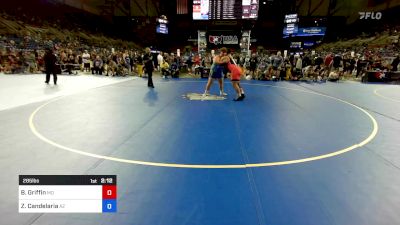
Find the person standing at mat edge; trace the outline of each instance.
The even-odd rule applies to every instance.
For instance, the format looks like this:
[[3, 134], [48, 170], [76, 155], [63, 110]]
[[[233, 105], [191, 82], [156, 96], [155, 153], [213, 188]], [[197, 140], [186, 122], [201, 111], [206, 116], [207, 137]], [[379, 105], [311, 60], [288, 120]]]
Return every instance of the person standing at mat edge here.
[[53, 52], [51, 48], [48, 48], [46, 51], [44, 58], [45, 66], [46, 79], [45, 83], [48, 84], [49, 84], [50, 80], [50, 74], [53, 74], [53, 80], [55, 85], [57, 85], [57, 81], [56, 66], [57, 59]]
[[148, 75], [148, 87], [153, 88], [154, 88], [154, 86], [152, 78], [152, 73], [154, 68], [153, 61], [153, 57], [152, 57], [150, 48], [146, 48], [145, 51], [145, 53], [143, 57], [144, 64], [146, 72]]

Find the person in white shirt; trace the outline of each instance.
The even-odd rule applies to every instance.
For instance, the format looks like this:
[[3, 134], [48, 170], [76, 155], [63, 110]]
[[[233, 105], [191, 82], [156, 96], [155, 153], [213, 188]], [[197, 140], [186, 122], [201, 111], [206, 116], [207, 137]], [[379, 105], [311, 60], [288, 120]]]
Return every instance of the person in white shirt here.
[[164, 62], [164, 59], [162, 55], [162, 52], [160, 52], [157, 57], [158, 64], [157, 68], [158, 66], [158, 71], [162, 71], [160, 69], [161, 64]]
[[90, 57], [91, 57], [87, 50], [84, 50], [86, 51], [82, 54], [83, 70], [84, 71], [90, 72]]
[[293, 57], [295, 57], [295, 66], [294, 73], [296, 78], [299, 79], [301, 76], [302, 78], [302, 59], [300, 55], [298, 54], [297, 54]]

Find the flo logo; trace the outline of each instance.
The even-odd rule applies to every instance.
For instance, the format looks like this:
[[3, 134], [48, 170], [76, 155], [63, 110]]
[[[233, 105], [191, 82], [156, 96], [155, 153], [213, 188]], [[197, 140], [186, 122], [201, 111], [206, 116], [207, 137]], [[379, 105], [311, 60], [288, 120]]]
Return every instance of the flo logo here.
[[382, 17], [382, 13], [380, 12], [359, 12], [360, 18], [361, 19], [371, 19], [380, 20]]
[[211, 36], [210, 34], [209, 38], [209, 42], [213, 44], [218, 45], [223, 43], [222, 40], [223, 42], [223, 38], [222, 34], [221, 36]]

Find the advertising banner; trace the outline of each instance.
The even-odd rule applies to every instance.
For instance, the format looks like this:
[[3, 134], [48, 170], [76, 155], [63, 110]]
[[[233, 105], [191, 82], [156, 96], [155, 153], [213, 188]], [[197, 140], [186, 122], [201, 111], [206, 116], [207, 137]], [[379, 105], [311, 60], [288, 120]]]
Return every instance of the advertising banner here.
[[299, 28], [296, 36], [324, 36], [326, 32], [326, 27], [308, 27], [304, 28]]
[[214, 48], [228, 47], [233, 48], [239, 48], [240, 41], [241, 39], [241, 35], [239, 32], [225, 31], [209, 31], [207, 34], [207, 41], [208, 47], [213, 49]]
[[286, 29], [285, 27], [284, 32], [284, 38], [287, 38], [290, 34], [292, 37], [299, 36], [324, 36], [326, 32], [326, 27], [306, 27], [296, 29], [297, 33], [295, 33], [289, 34]]

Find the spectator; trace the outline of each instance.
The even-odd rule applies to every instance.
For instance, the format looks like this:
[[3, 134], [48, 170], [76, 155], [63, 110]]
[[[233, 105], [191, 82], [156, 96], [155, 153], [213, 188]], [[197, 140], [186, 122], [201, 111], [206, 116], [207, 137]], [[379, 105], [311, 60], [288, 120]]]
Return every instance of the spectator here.
[[115, 76], [116, 74], [117, 68], [117, 64], [113, 59], [111, 56], [108, 59], [108, 60], [106, 76]]
[[170, 69], [171, 77], [174, 78], [178, 78], [179, 76], [179, 67], [177, 63], [178, 62], [172, 62], [171, 67], [170, 65]]
[[164, 60], [162, 52], [159, 52], [158, 57], [157, 55], [157, 59], [158, 65], [157, 63], [158, 71], [162, 71], [160, 69], [162, 64]]
[[74, 68], [74, 64], [77, 64], [75, 63], [75, 59], [74, 55], [70, 54], [67, 61], [66, 69], [68, 73], [68, 74], [72, 74], [72, 69]]
[[198, 75], [196, 74], [200, 73], [199, 67], [201, 66], [201, 59], [200, 54], [195, 54], [193, 58], [193, 63], [195, 70], [195, 75]]
[[142, 77], [143, 75], [143, 56], [141, 54], [137, 54], [136, 58], [137, 66], [137, 72], [139, 77]]
[[131, 68], [131, 59], [129, 54], [128, 51], [125, 51], [123, 55], [122, 55], [124, 62], [124, 67], [126, 68], [127, 72], [127, 74], [130, 74], [132, 66]]
[[392, 71], [396, 71], [398, 70], [398, 66], [400, 62], [400, 59], [399, 54], [397, 54], [395, 59], [392, 61], [391, 65], [391, 69]]
[[336, 54], [333, 59], [333, 61], [332, 65], [334, 69], [339, 69], [342, 65], [342, 57], [338, 54]]
[[256, 54], [252, 54], [252, 57], [250, 59], [250, 65], [249, 69], [252, 74], [250, 75], [254, 78], [258, 77], [257, 76], [257, 70], [258, 60]]
[[170, 67], [170, 66], [167, 61], [163, 61], [160, 66], [161, 72], [163, 76], [163, 78], [165, 78], [171, 74]]
[[95, 59], [93, 61], [92, 74], [97, 74], [102, 75], [103, 69], [103, 61], [98, 54]]
[[82, 54], [83, 70], [83, 71], [88, 72], [90, 71], [90, 59], [91, 57], [89, 53], [88, 54], [88, 50], [85, 50], [83, 54]]
[[193, 62], [192, 53], [190, 53], [187, 58], [186, 62], [189, 75], [191, 75], [192, 71]]
[[323, 63], [323, 58], [320, 56], [316, 56], [315, 60], [314, 61], [314, 65], [320, 67], [321, 67], [321, 66]]
[[333, 58], [333, 54], [329, 54], [331, 53], [327, 54], [324, 61], [324, 65], [327, 70], [330, 70], [331, 69], [331, 65]]
[[294, 74], [297, 79], [299, 79], [302, 75], [302, 70], [303, 66], [302, 63], [302, 59], [300, 55], [298, 54], [296, 54], [295, 57], [295, 72]]
[[312, 63], [310, 58], [308, 54], [305, 54], [303, 58], [302, 59], [302, 64], [303, 68], [308, 66], [312, 65]]
[[284, 61], [280, 51], [278, 51], [276, 56], [272, 58], [272, 63], [273, 77], [271, 78], [278, 79], [280, 76], [280, 71]]
[[26, 52], [26, 54], [25, 59], [28, 66], [27, 71], [30, 73], [35, 73], [37, 72], [37, 68], [35, 55], [34, 52], [30, 51]]

